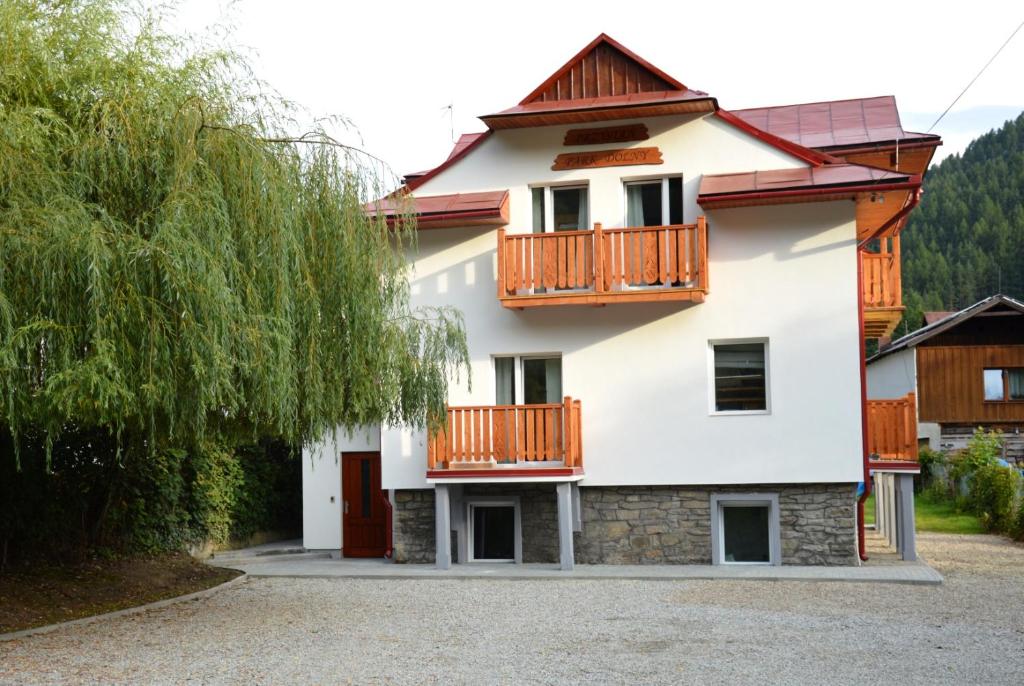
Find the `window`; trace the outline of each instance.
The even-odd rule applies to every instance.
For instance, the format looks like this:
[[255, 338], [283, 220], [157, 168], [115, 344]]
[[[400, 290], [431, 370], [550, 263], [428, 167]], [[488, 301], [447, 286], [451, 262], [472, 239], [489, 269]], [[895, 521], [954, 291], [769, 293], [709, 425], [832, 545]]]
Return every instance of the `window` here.
[[488, 496], [477, 496], [467, 500], [468, 544], [469, 544], [468, 557], [469, 561], [510, 562], [521, 562], [522, 556], [520, 503], [518, 497]]
[[583, 230], [590, 228], [589, 213], [589, 195], [587, 186], [557, 186], [532, 188], [532, 199], [533, 233], [539, 233], [550, 231]]
[[563, 399], [562, 388], [562, 371], [561, 358], [557, 356], [505, 356], [494, 358], [496, 386], [496, 405], [560, 403]]
[[778, 494], [725, 494], [711, 496], [712, 528], [712, 560], [714, 564], [764, 564], [777, 565], [781, 563], [781, 540], [780, 536]]
[[768, 390], [767, 341], [737, 341], [735, 342], [711, 342], [711, 350], [713, 375], [712, 392], [712, 413], [766, 413], [768, 409]]
[[625, 186], [626, 190], [626, 204], [627, 210], [626, 227], [677, 225], [683, 223], [683, 194], [681, 177], [669, 177], [667, 178], [627, 182]]
[[999, 369], [983, 369], [984, 400], [995, 402], [1024, 401], [1024, 368], [1003, 368]]

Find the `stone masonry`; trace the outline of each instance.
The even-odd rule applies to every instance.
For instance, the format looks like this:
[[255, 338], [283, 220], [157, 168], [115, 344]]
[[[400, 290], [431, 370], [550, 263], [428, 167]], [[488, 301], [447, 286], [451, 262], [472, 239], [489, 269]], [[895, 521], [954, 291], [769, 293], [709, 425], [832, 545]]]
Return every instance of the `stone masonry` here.
[[[581, 487], [582, 531], [574, 534], [575, 560], [580, 563], [601, 564], [711, 564], [710, 501], [711, 493], [779, 493], [782, 564], [811, 565], [851, 565], [856, 563], [855, 484], [781, 484], [734, 487], [670, 486]], [[461, 496], [486, 495], [520, 496], [524, 562], [558, 562], [557, 504], [554, 484], [465, 485]], [[434, 508], [432, 491], [395, 491], [394, 555], [397, 562], [434, 562]]]

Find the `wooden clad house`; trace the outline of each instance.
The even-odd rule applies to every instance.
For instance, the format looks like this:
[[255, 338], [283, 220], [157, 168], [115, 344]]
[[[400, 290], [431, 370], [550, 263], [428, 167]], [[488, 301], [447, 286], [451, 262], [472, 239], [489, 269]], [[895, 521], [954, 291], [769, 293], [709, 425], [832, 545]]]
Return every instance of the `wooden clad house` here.
[[1024, 303], [1003, 295], [994, 295], [959, 312], [929, 317], [930, 323], [883, 348], [868, 361], [868, 391], [870, 399], [900, 397], [912, 392], [916, 396], [915, 418], [918, 436], [934, 449], [958, 449], [964, 446], [976, 427], [999, 429], [1005, 433], [1007, 457], [1024, 463]]
[[431, 170], [407, 175], [403, 189], [367, 209], [390, 220], [402, 209], [415, 213], [419, 233], [410, 275], [413, 306], [452, 305], [464, 313], [473, 380], [451, 379], [447, 424], [434, 434], [408, 426], [372, 426], [337, 432], [305, 450], [303, 489], [305, 547], [354, 555], [392, 555], [400, 562], [547, 562], [571, 569], [575, 563], [854, 564], [858, 559], [857, 485], [868, 478], [863, 422], [863, 340], [888, 334], [900, 318], [899, 233], [918, 201], [922, 175], [940, 139], [903, 130], [892, 96], [730, 111], [602, 33], [513, 106], [480, 117], [486, 131], [462, 136], [447, 159]]

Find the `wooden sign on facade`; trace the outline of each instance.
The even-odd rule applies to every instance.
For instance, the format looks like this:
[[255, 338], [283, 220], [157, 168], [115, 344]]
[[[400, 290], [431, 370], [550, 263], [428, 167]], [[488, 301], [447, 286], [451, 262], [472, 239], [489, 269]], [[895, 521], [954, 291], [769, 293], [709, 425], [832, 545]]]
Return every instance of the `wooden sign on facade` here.
[[638, 148], [616, 149], [585, 152], [563, 153], [557, 155], [551, 169], [555, 171], [618, 166], [647, 165], [658, 165], [663, 164], [662, 153], [658, 147], [642, 147]]
[[566, 132], [563, 144], [567, 146], [582, 145], [594, 145], [646, 140], [650, 137], [646, 125], [642, 123], [637, 124], [581, 129], [571, 129]]

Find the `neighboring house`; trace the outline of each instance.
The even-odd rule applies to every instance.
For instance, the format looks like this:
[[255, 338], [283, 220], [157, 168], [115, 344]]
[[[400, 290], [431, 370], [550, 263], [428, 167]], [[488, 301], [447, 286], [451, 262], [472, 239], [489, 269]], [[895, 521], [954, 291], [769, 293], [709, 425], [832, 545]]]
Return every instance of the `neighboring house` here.
[[1005, 458], [1024, 464], [1024, 303], [1003, 295], [994, 295], [956, 313], [925, 314], [927, 325], [884, 347], [868, 361], [868, 394], [870, 399], [899, 398], [914, 393], [916, 435], [933, 449], [962, 449], [976, 427], [1002, 430], [1006, 437]]
[[[306, 548], [339, 550], [346, 555], [382, 555], [391, 534], [396, 561], [449, 563], [479, 560], [609, 563], [853, 564], [857, 559], [856, 490], [867, 474], [862, 425], [863, 338], [889, 334], [900, 318], [898, 234], [919, 196], [921, 177], [940, 138], [903, 131], [892, 96], [729, 112], [712, 96], [684, 85], [602, 34], [513, 108], [481, 117], [488, 131], [463, 136], [444, 164], [405, 179], [420, 227], [411, 285], [413, 306], [452, 305], [464, 312], [473, 379], [451, 384], [447, 429], [435, 436], [407, 427], [367, 427], [311, 447], [304, 456], [304, 532]], [[385, 199], [373, 211], [393, 215], [396, 203]]]

